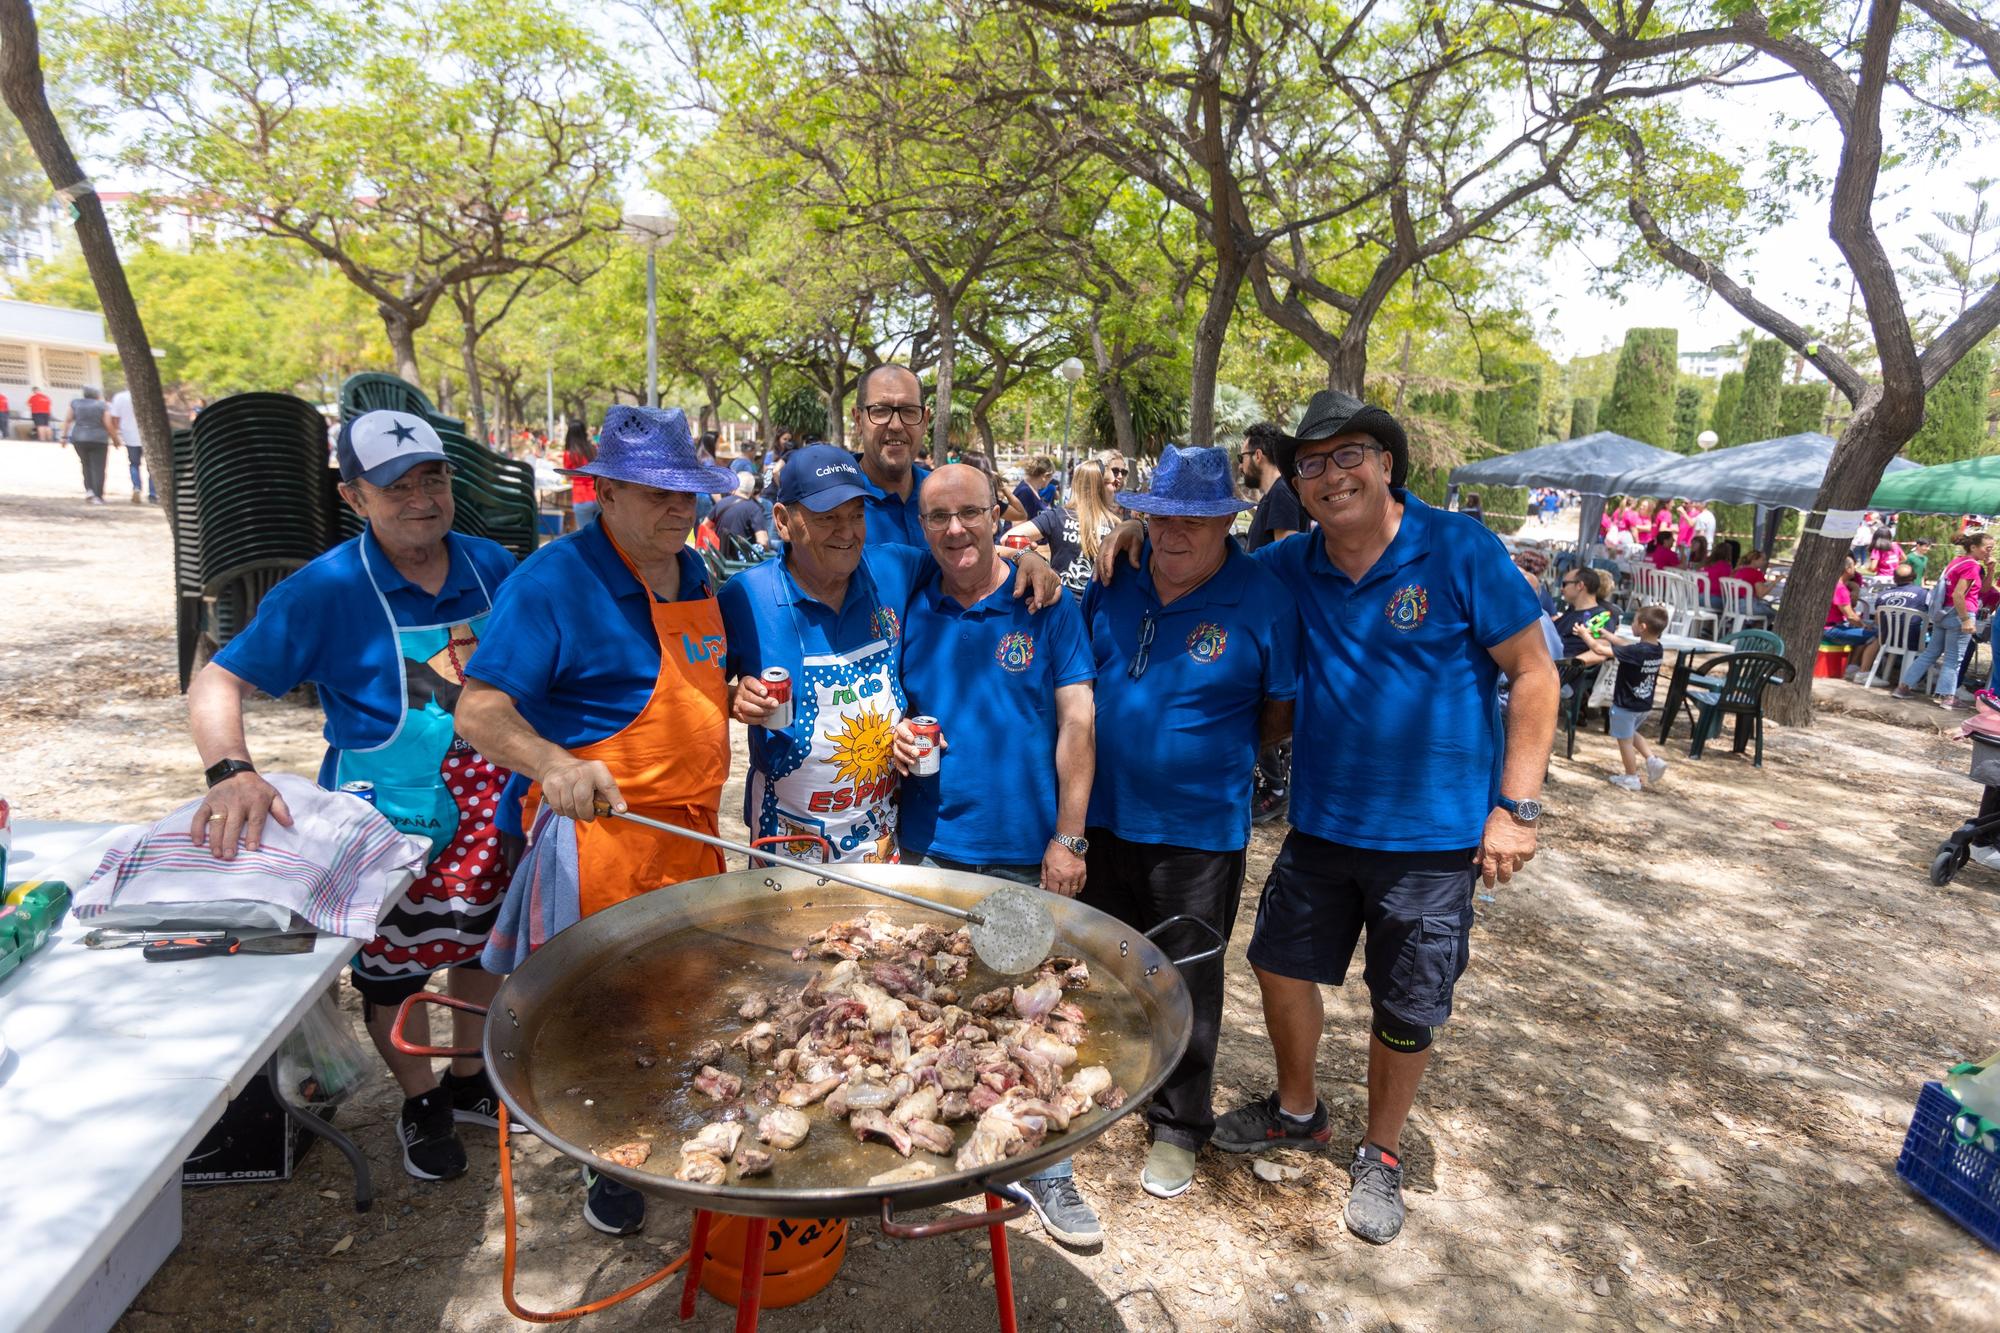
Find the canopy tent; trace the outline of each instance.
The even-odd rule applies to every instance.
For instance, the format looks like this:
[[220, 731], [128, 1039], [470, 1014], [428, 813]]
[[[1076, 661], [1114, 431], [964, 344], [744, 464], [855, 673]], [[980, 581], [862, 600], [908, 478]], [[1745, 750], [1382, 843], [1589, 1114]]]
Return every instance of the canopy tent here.
[[[1727, 448], [1637, 469], [1619, 478], [1613, 490], [1620, 494], [1715, 503], [1749, 504], [1777, 509], [1813, 510], [1836, 441], [1828, 435], [1808, 432]], [[1889, 463], [1889, 472], [1914, 469], [1916, 465], [1900, 458]]]
[[1603, 509], [1602, 498], [1615, 492], [1613, 483], [1630, 470], [1676, 460], [1681, 456], [1613, 432], [1601, 431], [1573, 439], [1487, 458], [1455, 468], [1446, 479], [1453, 493], [1463, 484], [1517, 487], [1550, 487], [1577, 492], [1585, 497], [1580, 516], [1579, 549], [1594, 540]]
[[2000, 456], [1984, 456], [1946, 464], [1898, 471], [1884, 477], [1867, 507], [1880, 512], [1950, 514], [2000, 514]]

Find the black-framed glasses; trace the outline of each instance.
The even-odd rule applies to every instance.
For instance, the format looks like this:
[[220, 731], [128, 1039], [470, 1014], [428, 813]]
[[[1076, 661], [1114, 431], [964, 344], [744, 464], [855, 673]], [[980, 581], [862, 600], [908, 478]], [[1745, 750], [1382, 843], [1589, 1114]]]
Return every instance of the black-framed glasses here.
[[1128, 677], [1136, 681], [1144, 674], [1149, 658], [1149, 649], [1156, 632], [1156, 624], [1152, 612], [1148, 611], [1143, 616], [1138, 639], [1138, 650], [1128, 667]]
[[969, 529], [982, 520], [992, 518], [996, 509], [984, 507], [970, 506], [955, 510], [925, 511], [920, 516], [920, 521], [927, 530], [940, 532], [947, 529], [954, 518], [964, 527]]
[[873, 403], [862, 406], [861, 410], [869, 422], [878, 425], [887, 424], [893, 417], [905, 425], [917, 425], [922, 419], [925, 409], [922, 404], [905, 404]]
[[1345, 470], [1350, 470], [1360, 465], [1370, 452], [1380, 451], [1381, 445], [1353, 443], [1338, 447], [1326, 453], [1296, 459], [1295, 466], [1296, 475], [1302, 479], [1310, 479], [1322, 475], [1330, 462]]

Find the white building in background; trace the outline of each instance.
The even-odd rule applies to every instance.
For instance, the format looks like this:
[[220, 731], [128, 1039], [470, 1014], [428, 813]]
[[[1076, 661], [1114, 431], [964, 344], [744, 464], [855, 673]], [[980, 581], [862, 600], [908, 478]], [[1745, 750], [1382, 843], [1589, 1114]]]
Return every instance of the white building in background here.
[[1718, 379], [1727, 372], [1743, 369], [1743, 354], [1734, 346], [1726, 345], [1705, 350], [1681, 352], [1678, 357], [1679, 370], [1683, 373], [1703, 378]]
[[51, 398], [54, 423], [60, 424], [70, 404], [86, 385], [103, 388], [102, 357], [116, 354], [116, 346], [106, 340], [102, 316], [95, 312], [0, 299], [0, 391], [8, 400], [14, 432], [26, 434], [29, 393], [37, 386]]

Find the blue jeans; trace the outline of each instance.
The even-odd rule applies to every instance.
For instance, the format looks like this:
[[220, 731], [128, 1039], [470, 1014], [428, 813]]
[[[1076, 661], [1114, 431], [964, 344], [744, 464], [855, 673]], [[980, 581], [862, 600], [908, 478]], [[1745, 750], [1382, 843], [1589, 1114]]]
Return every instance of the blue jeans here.
[[1960, 621], [1954, 618], [1941, 625], [1931, 625], [1922, 649], [1905, 667], [1900, 684], [1906, 690], [1916, 688], [1933, 665], [1940, 667], [1935, 692], [1941, 699], [1955, 696], [1963, 654], [1963, 630]]
[[[135, 495], [140, 490], [143, 458], [143, 446], [127, 446], [129, 473], [131, 488]], [[149, 475], [146, 479], [145, 489], [148, 499], [158, 498]]]
[[[1039, 864], [995, 864], [981, 865], [958, 862], [925, 854], [918, 864], [929, 867], [984, 875], [1038, 888], [1041, 882], [1041, 868]], [[1073, 1174], [1072, 1161], [1064, 1159], [1024, 1179], [1038, 1181], [1068, 1177]]]

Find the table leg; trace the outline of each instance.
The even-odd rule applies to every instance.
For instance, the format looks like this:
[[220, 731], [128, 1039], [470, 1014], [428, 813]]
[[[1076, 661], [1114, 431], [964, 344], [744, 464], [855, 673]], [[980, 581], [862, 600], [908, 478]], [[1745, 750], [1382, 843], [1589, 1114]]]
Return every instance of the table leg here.
[[766, 1255], [766, 1243], [769, 1221], [762, 1217], [745, 1218], [745, 1242], [742, 1262], [736, 1333], [754, 1333], [758, 1326]]
[[[1001, 1333], [1018, 1333], [1014, 1302], [1011, 1263], [1008, 1252], [1007, 1229], [1003, 1223], [989, 1226], [989, 1233], [1000, 1329]], [[986, 1197], [987, 1211], [996, 1211], [1006, 1206], [1002, 1199], [989, 1192]]]
[[1659, 737], [1663, 744], [1669, 740], [1672, 728], [1678, 712], [1686, 696], [1691, 671], [1692, 654], [1677, 651], [1665, 704]]
[[695, 1214], [689, 1253], [678, 1314], [683, 1322], [693, 1317], [712, 1217], [708, 1210], [698, 1209]]
[[331, 1143], [349, 1162], [355, 1178], [354, 1195], [356, 1212], [365, 1212], [370, 1209], [374, 1198], [371, 1173], [368, 1161], [349, 1137], [326, 1121], [293, 1103], [286, 1094], [278, 1074], [278, 1057], [274, 1053], [263, 1068], [273, 1096], [287, 1116], [314, 1135]]

